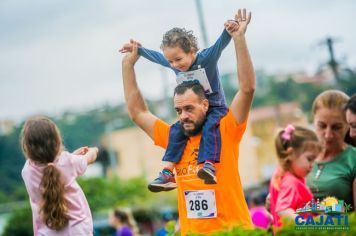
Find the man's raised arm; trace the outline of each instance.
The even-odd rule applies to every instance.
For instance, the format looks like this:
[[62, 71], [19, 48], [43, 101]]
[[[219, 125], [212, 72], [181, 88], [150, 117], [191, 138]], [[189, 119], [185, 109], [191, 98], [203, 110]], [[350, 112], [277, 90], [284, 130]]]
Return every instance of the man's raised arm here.
[[249, 53], [245, 37], [245, 33], [248, 25], [251, 19], [251, 13], [246, 14], [246, 9], [239, 9], [237, 14], [235, 16], [235, 20], [239, 23], [239, 28], [233, 32], [231, 32], [232, 37], [234, 41], [237, 63], [237, 72], [238, 76], [239, 90], [235, 96], [231, 104], [231, 109], [237, 123], [242, 123], [247, 119], [251, 106], [253, 99], [255, 88], [255, 75], [253, 65]]
[[125, 98], [130, 118], [142, 129], [153, 139], [154, 131], [154, 125], [157, 118], [149, 111], [147, 106], [139, 89], [137, 84], [134, 66], [137, 61], [139, 57], [137, 53], [137, 45], [135, 42], [132, 52], [128, 52], [125, 56], [122, 61], [122, 72]]

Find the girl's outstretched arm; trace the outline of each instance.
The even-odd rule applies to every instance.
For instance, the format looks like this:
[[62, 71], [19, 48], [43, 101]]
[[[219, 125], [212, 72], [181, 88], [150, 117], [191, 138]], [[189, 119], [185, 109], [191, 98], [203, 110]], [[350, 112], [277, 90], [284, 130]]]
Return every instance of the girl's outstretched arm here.
[[85, 147], [81, 147], [75, 150], [75, 152], [74, 150], [72, 154], [77, 155], [83, 155], [87, 153], [89, 148], [87, 147], [89, 146], [83, 146]]
[[93, 163], [96, 160], [98, 152], [99, 151], [97, 147], [90, 147], [84, 155], [87, 161], [87, 163], [88, 165]]

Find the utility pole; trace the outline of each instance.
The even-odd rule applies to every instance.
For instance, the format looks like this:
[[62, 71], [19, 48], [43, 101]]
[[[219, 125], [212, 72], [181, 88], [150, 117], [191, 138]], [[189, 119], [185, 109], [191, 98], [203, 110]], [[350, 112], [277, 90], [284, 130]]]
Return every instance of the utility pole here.
[[329, 37], [329, 38], [326, 39], [326, 43], [328, 48], [329, 54], [330, 56], [329, 65], [331, 68], [333, 72], [336, 79], [337, 80], [339, 79], [338, 72], [338, 64], [336, 60], [335, 59], [333, 47], [333, 39]]
[[339, 80], [338, 63], [335, 58], [334, 49], [333, 50], [333, 45], [335, 41], [333, 38], [329, 37], [327, 39], [320, 44], [324, 45], [324, 43], [327, 47], [329, 54], [330, 60], [329, 58], [328, 64], [330, 67], [333, 73], [336, 80]]
[[162, 67], [161, 70], [161, 75], [163, 87], [163, 92], [164, 106], [165, 108], [163, 116], [165, 120], [170, 120], [172, 119], [171, 114], [171, 108], [169, 92], [169, 85], [168, 83], [169, 79], [167, 73], [167, 69]]
[[203, 12], [202, 7], [201, 0], [195, 0], [196, 5], [198, 14], [198, 18], [201, 31], [203, 40], [203, 47], [206, 48], [207, 48], [209, 44], [206, 30], [204, 20]]

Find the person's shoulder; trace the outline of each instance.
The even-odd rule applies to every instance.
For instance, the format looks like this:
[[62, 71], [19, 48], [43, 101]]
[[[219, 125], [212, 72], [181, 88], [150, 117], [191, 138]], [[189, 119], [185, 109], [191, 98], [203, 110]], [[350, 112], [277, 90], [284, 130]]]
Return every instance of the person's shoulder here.
[[348, 145], [348, 146], [345, 150], [341, 155], [342, 156], [345, 158], [350, 158], [356, 162], [356, 147], [352, 146], [353, 145]]
[[29, 172], [30, 165], [29, 167], [29, 161], [28, 158], [25, 162], [25, 163], [22, 169], [21, 174], [23, 178], [27, 175], [25, 174]]
[[205, 48], [201, 50], [199, 50], [196, 54], [196, 58], [192, 65], [196, 65], [197, 66], [201, 64], [204, 59], [205, 61], [206, 57], [206, 53], [207, 49]]
[[303, 181], [295, 176], [289, 172], [287, 172], [289, 171], [285, 172], [282, 178], [281, 185], [282, 186], [287, 188], [291, 188], [299, 186], [301, 184], [303, 184]]
[[30, 163], [29, 159], [26, 159], [23, 167], [24, 168], [29, 166], [29, 161]]
[[153, 136], [154, 144], [160, 146], [164, 148], [166, 148], [168, 144], [168, 139], [169, 135], [170, 125], [160, 119], [156, 119], [155, 123], [154, 124]]
[[342, 157], [340, 159], [346, 160], [346, 162], [353, 166], [355, 169], [356, 167], [356, 147], [355, 147], [351, 145], [349, 145], [347, 149], [342, 153]]
[[351, 145], [349, 145], [348, 149], [350, 153], [351, 153], [355, 154], [356, 152], [356, 147]]
[[57, 158], [62, 158], [66, 156], [68, 156], [75, 155], [66, 150], [65, 150], [63, 151], [59, 154]]
[[56, 161], [60, 162], [67, 161], [73, 156], [75, 155], [67, 151], [62, 151], [56, 158], [57, 159]]
[[228, 109], [228, 110], [225, 115], [221, 117], [221, 122], [224, 121], [230, 120], [234, 118], [232, 113], [231, 109]]
[[170, 125], [161, 119], [157, 118], [154, 123], [154, 129], [158, 129], [159, 130], [164, 129], [164, 130], [170, 127]]
[[289, 180], [292, 181], [298, 181], [298, 178], [288, 171], [285, 171], [284, 176], [283, 174], [283, 179]]
[[245, 126], [247, 124], [248, 118], [244, 121], [240, 123], [237, 122], [235, 118], [231, 109], [229, 108], [227, 113], [221, 118], [220, 123], [230, 123], [237, 126]]

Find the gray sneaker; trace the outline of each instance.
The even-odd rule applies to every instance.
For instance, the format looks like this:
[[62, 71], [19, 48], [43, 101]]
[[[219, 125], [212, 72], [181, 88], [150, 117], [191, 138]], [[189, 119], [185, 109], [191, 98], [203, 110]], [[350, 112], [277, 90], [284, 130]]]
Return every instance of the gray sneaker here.
[[215, 167], [211, 164], [207, 162], [206, 162], [201, 169], [200, 168], [197, 174], [200, 179], [203, 179], [205, 184], [215, 184], [217, 183], [217, 179], [215, 174], [216, 172], [216, 171]]
[[160, 172], [158, 177], [148, 185], [148, 189], [152, 192], [170, 191], [176, 188], [177, 187], [174, 175], [165, 174], [163, 170], [162, 172]]

